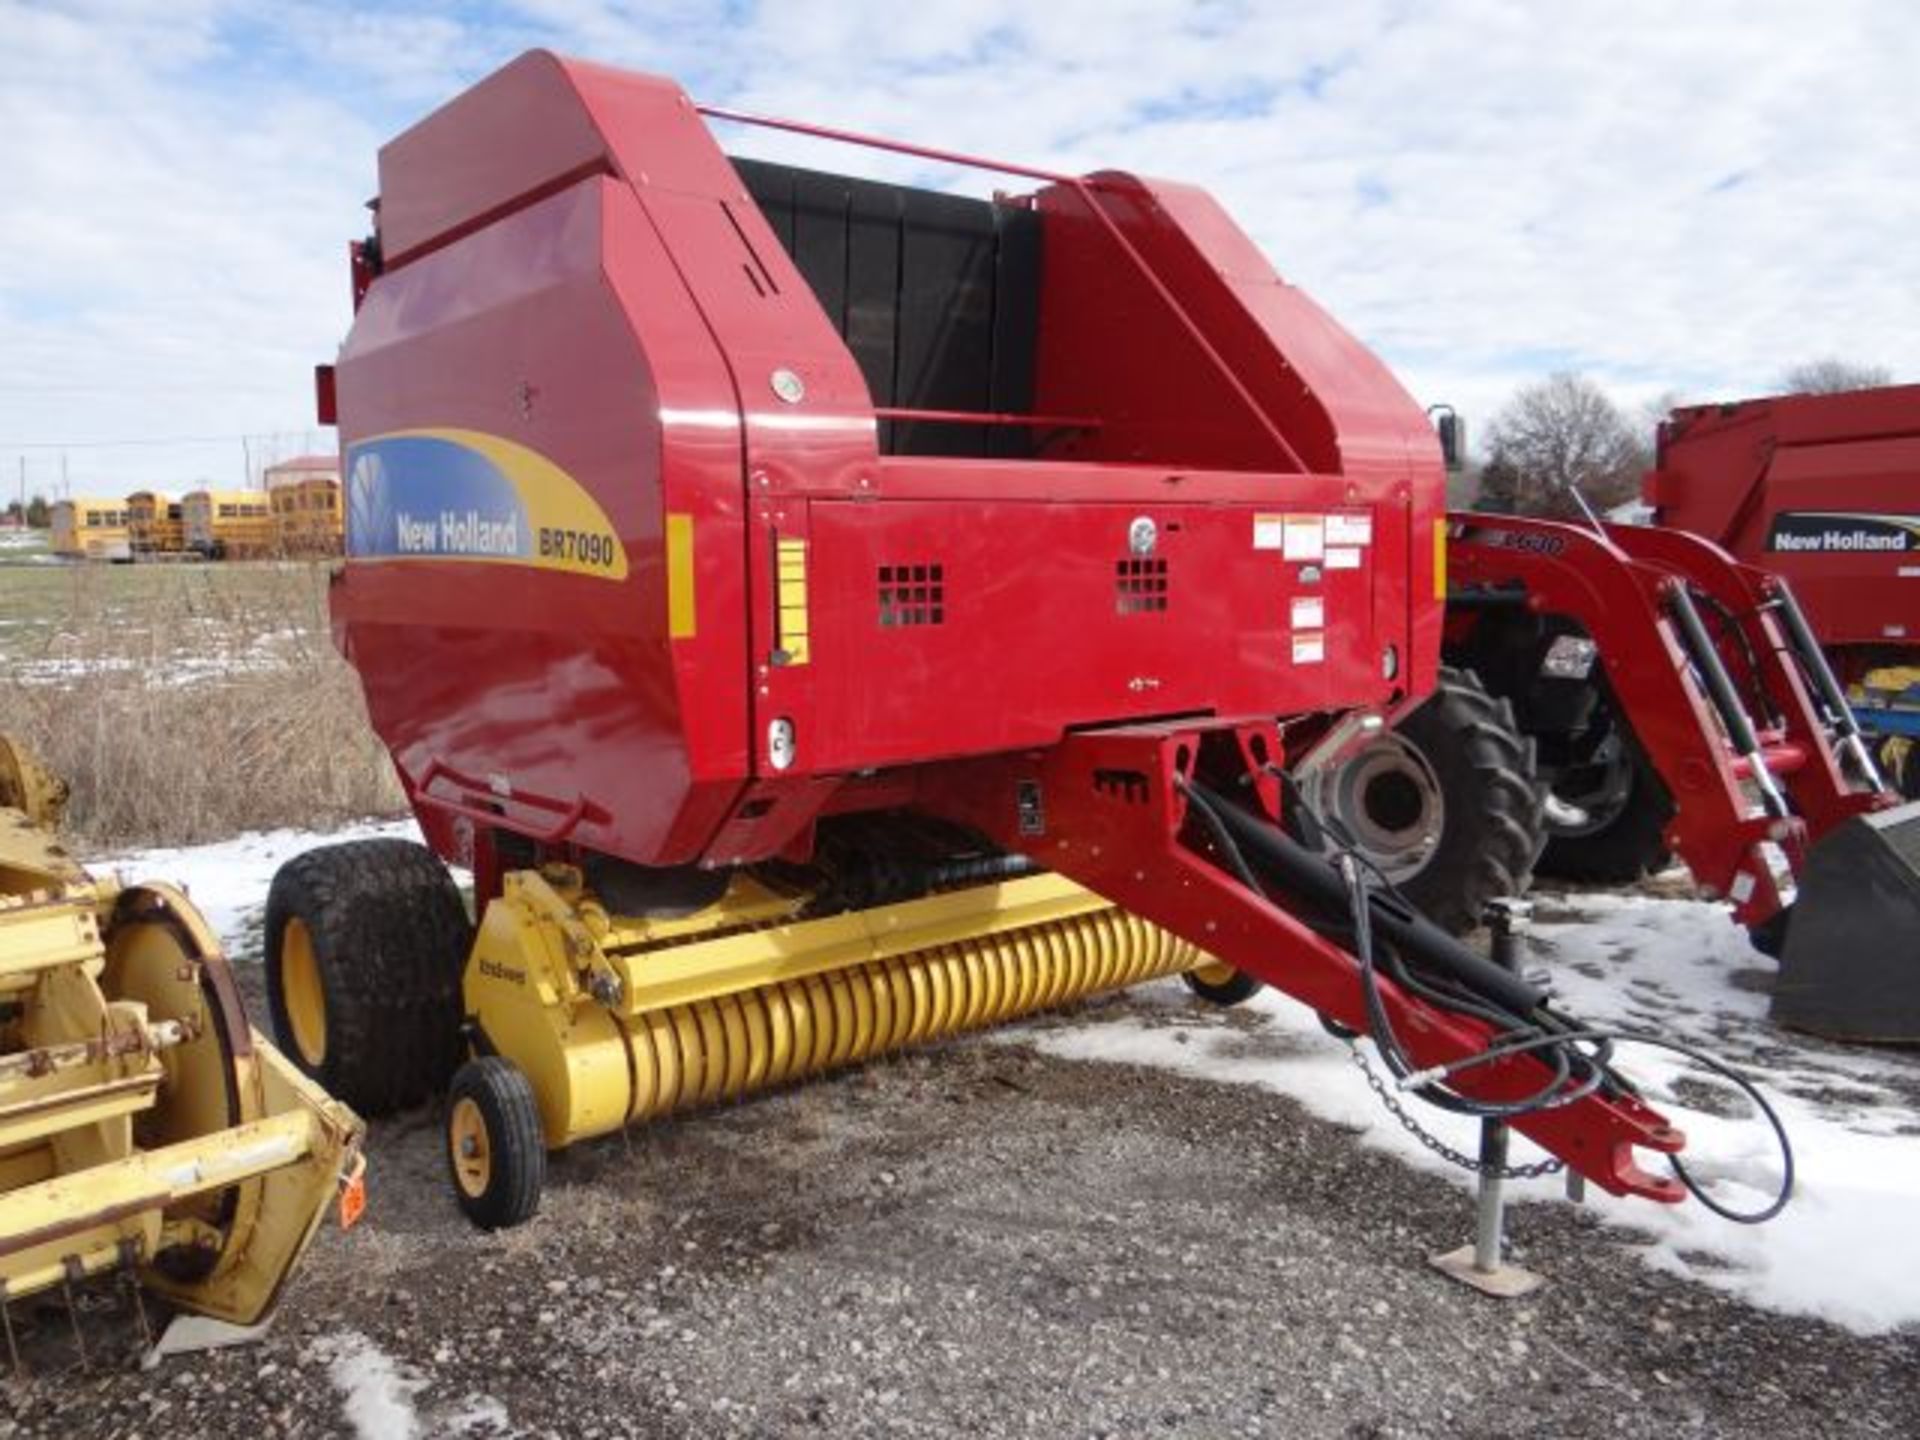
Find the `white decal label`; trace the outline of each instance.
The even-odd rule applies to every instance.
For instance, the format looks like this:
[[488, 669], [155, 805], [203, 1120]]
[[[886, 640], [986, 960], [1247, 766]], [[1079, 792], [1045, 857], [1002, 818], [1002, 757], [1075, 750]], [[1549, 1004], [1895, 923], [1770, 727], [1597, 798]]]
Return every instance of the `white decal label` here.
[[1295, 634], [1292, 639], [1292, 658], [1295, 665], [1316, 664], [1321, 663], [1325, 656], [1325, 638], [1322, 632]]
[[1277, 514], [1256, 514], [1253, 518], [1253, 549], [1258, 550], [1282, 550], [1284, 542], [1284, 517]]
[[1328, 516], [1325, 523], [1325, 541], [1328, 546], [1370, 546], [1372, 535], [1372, 517], [1370, 513], [1335, 513]]
[[1325, 565], [1328, 570], [1359, 569], [1361, 564], [1361, 550], [1350, 547], [1329, 547], [1325, 553]]
[[1291, 628], [1296, 631], [1322, 629], [1325, 624], [1325, 606], [1323, 597], [1295, 597], [1291, 602]]
[[1323, 517], [1316, 515], [1286, 515], [1284, 519], [1283, 558], [1288, 561], [1319, 562], [1324, 553], [1324, 530]]

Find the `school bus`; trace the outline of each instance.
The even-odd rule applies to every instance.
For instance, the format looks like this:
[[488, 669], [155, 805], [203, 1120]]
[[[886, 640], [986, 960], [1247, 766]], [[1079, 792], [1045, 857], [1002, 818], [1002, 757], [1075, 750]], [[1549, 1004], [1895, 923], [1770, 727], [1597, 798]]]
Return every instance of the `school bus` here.
[[182, 502], [186, 549], [211, 559], [234, 559], [255, 558], [273, 553], [277, 546], [276, 529], [267, 492], [243, 490], [197, 490], [186, 495]]
[[91, 498], [58, 500], [52, 510], [52, 545], [55, 554], [68, 559], [125, 561], [131, 556], [127, 509], [125, 501]]
[[139, 490], [126, 498], [127, 524], [132, 552], [136, 555], [177, 553], [186, 549], [182, 502], [159, 492]]
[[291, 475], [275, 484], [269, 471], [271, 502], [278, 549], [287, 556], [337, 556], [343, 552], [344, 522], [339, 481], [335, 475], [311, 473]]

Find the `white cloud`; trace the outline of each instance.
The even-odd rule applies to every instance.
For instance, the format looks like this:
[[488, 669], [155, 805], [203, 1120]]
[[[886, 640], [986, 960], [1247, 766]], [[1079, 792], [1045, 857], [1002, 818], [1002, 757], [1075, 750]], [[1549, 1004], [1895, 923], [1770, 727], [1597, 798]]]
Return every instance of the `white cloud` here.
[[[1825, 352], [1881, 363], [1920, 379], [1920, 37], [1897, 2], [1500, 5], [1308, 4], [941, 0], [716, 5], [527, 0], [474, 13], [434, 0], [396, 6], [127, 1], [55, 6], [0, 1], [0, 195], [0, 488], [11, 489], [20, 442], [283, 431], [291, 446], [311, 424], [310, 365], [330, 354], [348, 320], [343, 246], [360, 228], [378, 143], [529, 43], [674, 74], [702, 97], [1062, 169], [1117, 167], [1190, 180], [1214, 190], [1281, 269], [1385, 355], [1422, 399], [1447, 399], [1481, 418], [1517, 384], [1562, 364], [1588, 370], [1630, 402], [1670, 388], [1697, 395], [1761, 392], [1787, 363]], [[237, 440], [207, 446], [69, 451], [74, 484], [185, 483], [240, 468]], [[57, 451], [26, 450], [34, 483], [58, 477]]]

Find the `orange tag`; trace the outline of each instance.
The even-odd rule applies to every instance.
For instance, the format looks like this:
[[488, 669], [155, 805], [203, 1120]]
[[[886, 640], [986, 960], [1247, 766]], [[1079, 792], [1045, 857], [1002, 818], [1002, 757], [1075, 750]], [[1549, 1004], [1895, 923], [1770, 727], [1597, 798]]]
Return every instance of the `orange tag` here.
[[366, 1163], [364, 1155], [355, 1155], [351, 1173], [343, 1180], [338, 1203], [338, 1224], [343, 1231], [352, 1228], [362, 1217], [366, 1204]]

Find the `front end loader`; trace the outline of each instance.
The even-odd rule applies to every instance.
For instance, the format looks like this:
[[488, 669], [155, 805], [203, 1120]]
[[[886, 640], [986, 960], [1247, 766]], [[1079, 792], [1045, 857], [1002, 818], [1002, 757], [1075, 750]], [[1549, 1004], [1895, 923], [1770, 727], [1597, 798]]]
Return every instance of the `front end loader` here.
[[[1446, 661], [1463, 683], [1488, 694], [1499, 712], [1481, 719], [1499, 741], [1525, 747], [1526, 770], [1540, 796], [1534, 873], [1584, 883], [1629, 884], [1677, 859], [1781, 967], [1771, 1007], [1778, 1022], [1840, 1040], [1920, 1042], [1920, 805], [1902, 804], [1784, 578], [1740, 563], [1700, 537], [1652, 527], [1578, 524], [1464, 512], [1449, 520]], [[1385, 832], [1377, 817], [1420, 783], [1422, 767], [1451, 779], [1460, 769], [1425, 730], [1432, 703], [1351, 760], [1324, 789], [1338, 801], [1331, 813], [1419, 900], [1448, 882], [1431, 858], [1466, 852], [1484, 867], [1501, 852], [1472, 828], [1475, 814], [1436, 805], [1401, 813], [1399, 834]]]
[[[1447, 1108], [1503, 1119], [1610, 1193], [1679, 1202], [1689, 1181], [1642, 1166], [1686, 1142], [1616, 1068], [1610, 1043], [1433, 923], [1317, 824], [1305, 780], [1435, 694], [1444, 626], [1444, 476], [1423, 413], [1377, 359], [1288, 283], [1204, 192], [1115, 172], [1076, 177], [698, 105], [673, 83], [535, 52], [479, 83], [383, 148], [375, 232], [352, 249], [355, 324], [319, 386], [322, 420], [339, 425], [347, 484], [347, 557], [331, 592], [335, 639], [356, 671], [428, 843], [331, 846], [292, 860], [274, 881], [266, 937], [270, 997], [298, 1064], [370, 1113], [445, 1095], [447, 1171], [461, 1208], [482, 1227], [518, 1224], [537, 1208], [549, 1149], [1154, 976], [1184, 974], [1201, 994], [1230, 1002], [1265, 982], [1301, 999], [1345, 1039], [1366, 1033], [1403, 1086]], [[715, 130], [770, 129], [1019, 180], [1024, 191], [978, 199], [727, 155]], [[470, 925], [446, 865], [473, 872], [477, 924]], [[1465, 721], [1461, 742], [1510, 773], [1524, 754], [1486, 751]], [[1536, 811], [1532, 789], [1504, 780], [1505, 804]]]
[[91, 876], [68, 856], [54, 834], [66, 790], [16, 744], [0, 738], [0, 1326], [17, 1369], [15, 1302], [61, 1290], [70, 1310], [83, 1283], [118, 1278], [182, 1311], [245, 1327], [262, 1322], [337, 1196], [345, 1218], [357, 1213], [362, 1187], [361, 1123], [285, 1060], [249, 1027], [219, 942], [182, 891], [162, 884], [122, 885]]

